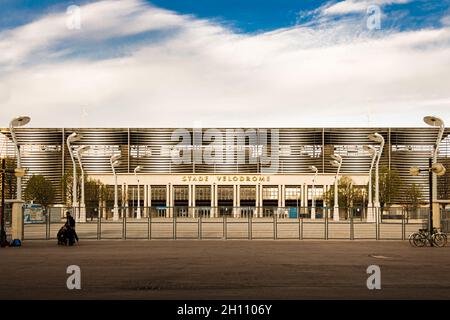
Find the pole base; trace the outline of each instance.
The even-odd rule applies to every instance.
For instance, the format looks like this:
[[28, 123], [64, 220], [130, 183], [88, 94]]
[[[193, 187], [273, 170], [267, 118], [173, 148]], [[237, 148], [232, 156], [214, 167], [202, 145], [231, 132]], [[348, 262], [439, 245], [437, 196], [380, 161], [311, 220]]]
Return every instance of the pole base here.
[[376, 218], [375, 220], [375, 215], [374, 208], [370, 207], [367, 210], [367, 217], [366, 222], [375, 222]]
[[116, 206], [113, 210], [113, 221], [115, 221], [119, 220], [119, 211], [117, 207]]
[[339, 221], [339, 207], [334, 207], [333, 214], [333, 220], [335, 221]]
[[1, 230], [0, 237], [0, 247], [5, 247], [9, 246], [9, 242], [7, 240], [7, 236], [5, 231], [3, 230]]

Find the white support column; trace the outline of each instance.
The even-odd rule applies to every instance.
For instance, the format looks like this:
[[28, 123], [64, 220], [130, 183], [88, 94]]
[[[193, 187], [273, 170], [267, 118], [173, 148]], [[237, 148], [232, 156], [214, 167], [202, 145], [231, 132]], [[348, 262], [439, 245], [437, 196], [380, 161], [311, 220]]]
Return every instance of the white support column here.
[[102, 187], [100, 186], [99, 185], [98, 195], [99, 193], [98, 210], [98, 214], [97, 218], [101, 217], [102, 215], [102, 206], [101, 191]]
[[107, 200], [103, 199], [102, 204], [102, 218], [106, 219], [107, 218], [107, 214], [106, 201]]
[[214, 197], [215, 193], [214, 188], [215, 190], [215, 184], [214, 184], [210, 186], [210, 207], [211, 205], [210, 212], [210, 218], [211, 218], [215, 217], [215, 212], [214, 214], [215, 209], [214, 202], [215, 202]]
[[148, 216], [151, 216], [152, 212], [151, 210], [152, 202], [151, 185], [148, 185]]
[[[191, 185], [188, 185], [188, 209], [189, 211], [191, 206], [192, 206], [191, 188]], [[189, 212], [190, 215], [190, 210]]]
[[167, 184], [166, 187], [166, 217], [169, 218], [171, 217], [170, 212], [170, 205], [171, 207], [170, 198], [170, 184]]
[[169, 185], [169, 215], [171, 218], [174, 217], [174, 206], [175, 202], [174, 201], [174, 187], [170, 182]]
[[310, 201], [309, 195], [310, 191], [310, 187], [307, 183], [305, 186], [305, 199], [307, 204], [307, 208], [306, 213], [309, 214], [309, 199]]
[[277, 186], [278, 192], [278, 200], [277, 207], [278, 207], [275, 214], [277, 215], [277, 219], [278, 218], [281, 211], [282, 203], [282, 186], [280, 185]]
[[193, 216], [192, 211], [193, 202], [192, 199], [192, 185], [188, 185], [188, 217], [192, 217]]
[[[328, 199], [327, 203], [326, 204], [327, 208], [329, 208], [329, 210], [327, 210], [326, 214], [330, 215], [328, 214], [331, 213], [331, 199]], [[326, 191], [327, 193], [331, 191], [329, 190], [333, 187], [330, 185], [326, 185]], [[331, 218], [329, 215], [328, 218]]]
[[143, 186], [144, 190], [144, 207], [143, 214], [144, 212], [143, 216], [145, 217], [148, 217], [148, 186], [144, 184]]
[[263, 185], [261, 184], [259, 184], [259, 217], [263, 217], [263, 199], [264, 201], [263, 196]]
[[298, 199], [299, 205], [298, 214], [302, 213], [303, 201], [303, 187], [304, 186], [301, 185], [297, 186], [298, 194], [299, 201]]
[[240, 185], [237, 185], [236, 188], [237, 203], [237, 207], [238, 207], [236, 211], [237, 217], [240, 218], [241, 216], [240, 199]]
[[259, 184], [256, 184], [255, 187], [255, 205], [256, 207], [254, 212], [253, 217], [257, 217], [258, 215], [259, 196]]
[[129, 208], [129, 202], [128, 204], [129, 198], [129, 188], [128, 184], [125, 184], [125, 213], [128, 218], [130, 216], [129, 211], [130, 211]]
[[300, 206], [299, 213], [304, 213], [305, 211], [305, 185], [301, 185], [300, 188]]
[[233, 185], [233, 217], [235, 218], [237, 215], [237, 197], [236, 193], [237, 187], [236, 185]]
[[121, 200], [120, 207], [121, 207], [119, 211], [119, 217], [122, 218], [124, 217], [125, 213], [125, 183], [123, 183], [121, 187]]
[[214, 189], [214, 199], [215, 213], [215, 217], [219, 217], [218, 200], [218, 185], [216, 184], [214, 184], [215, 188]]
[[192, 190], [191, 188], [192, 192], [192, 217], [195, 217], [196, 207], [195, 209], [196, 205], [196, 186], [194, 185], [192, 185]]

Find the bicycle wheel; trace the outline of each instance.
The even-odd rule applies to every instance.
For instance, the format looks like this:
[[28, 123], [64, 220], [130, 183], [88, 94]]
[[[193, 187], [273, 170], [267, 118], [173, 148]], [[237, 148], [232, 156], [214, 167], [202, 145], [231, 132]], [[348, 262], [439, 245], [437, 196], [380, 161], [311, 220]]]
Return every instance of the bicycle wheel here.
[[432, 240], [435, 245], [439, 247], [444, 247], [447, 243], [447, 238], [446, 234], [439, 232], [432, 235]]
[[426, 235], [425, 235], [421, 233], [416, 233], [413, 238], [413, 242], [415, 246], [420, 247], [424, 247], [426, 245], [427, 241]]
[[412, 246], [416, 246], [414, 242], [414, 237], [419, 234], [417, 232], [413, 232], [415, 233], [410, 234], [408, 240], [410, 245]]

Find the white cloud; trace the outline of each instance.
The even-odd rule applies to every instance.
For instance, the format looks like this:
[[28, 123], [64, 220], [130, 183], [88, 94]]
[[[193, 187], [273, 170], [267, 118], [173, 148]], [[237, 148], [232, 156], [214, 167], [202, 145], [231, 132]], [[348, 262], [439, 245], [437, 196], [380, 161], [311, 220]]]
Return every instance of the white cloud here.
[[370, 5], [376, 5], [380, 6], [394, 4], [404, 4], [409, 2], [412, 0], [347, 0], [341, 1], [336, 3], [329, 6], [325, 6], [322, 11], [322, 14], [327, 15], [337, 15], [353, 13], [360, 12], [365, 12]]
[[450, 15], [443, 17], [441, 20], [442, 25], [446, 26], [450, 26]]
[[131, 0], [119, 1], [110, 0], [92, 3], [81, 7], [81, 14], [82, 28], [78, 30], [69, 30], [66, 23], [70, 17], [67, 13], [53, 14], [18, 28], [0, 33], [0, 65], [5, 64], [13, 65], [22, 62], [41, 50], [48, 50], [51, 45], [59, 41], [66, 41], [93, 42], [121, 36], [132, 35], [147, 31], [168, 29], [181, 26], [186, 23], [186, 18], [172, 13], [168, 11], [149, 6], [137, 0]]
[[[298, 27], [254, 35], [236, 34], [224, 27], [205, 21], [148, 6], [136, 0], [106, 1], [83, 7], [82, 36], [65, 29], [65, 14], [48, 16], [0, 36], [0, 48], [8, 42], [17, 45], [0, 63], [7, 71], [0, 74], [0, 115], [4, 126], [15, 114], [31, 114], [34, 126], [76, 126], [189, 127], [199, 122], [208, 127], [227, 126], [313, 126], [421, 125], [422, 116], [431, 112], [450, 121], [450, 28], [386, 34], [375, 39], [368, 36], [358, 36], [353, 23], [339, 22], [322, 28]], [[74, 41], [88, 47], [93, 43], [101, 43], [114, 36], [131, 35], [150, 30], [166, 30], [169, 35], [157, 41], [148, 40], [125, 55], [106, 59], [74, 58], [52, 58], [61, 55], [52, 44], [63, 41]], [[47, 60], [35, 59], [36, 52], [47, 55]], [[109, 44], [104, 46], [105, 51], [117, 49]], [[68, 50], [79, 50], [75, 45]]]

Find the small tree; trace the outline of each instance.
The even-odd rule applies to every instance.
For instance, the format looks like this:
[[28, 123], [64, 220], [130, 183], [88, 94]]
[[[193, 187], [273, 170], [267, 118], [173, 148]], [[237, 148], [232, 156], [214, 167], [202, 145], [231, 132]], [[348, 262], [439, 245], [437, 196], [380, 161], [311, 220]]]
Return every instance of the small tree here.
[[[16, 177], [12, 174], [5, 174], [5, 198], [8, 199], [12, 199], [14, 196], [14, 192], [13, 187]], [[15, 162], [13, 158], [5, 158], [6, 165], [6, 169], [10, 170], [15, 168]], [[0, 195], [2, 190], [2, 186], [1, 175], [0, 176]]]
[[[72, 207], [73, 183], [73, 175], [71, 171], [66, 171], [64, 175], [62, 177], [61, 181], [63, 196], [63, 200], [66, 206], [68, 207]], [[78, 173], [77, 178], [77, 199], [78, 203], [80, 201], [81, 193], [81, 177]]]
[[[355, 197], [355, 189], [353, 186], [354, 182], [351, 178], [344, 176], [339, 179], [338, 184], [338, 195], [339, 207], [350, 207], [353, 205], [353, 201]], [[326, 200], [330, 207], [334, 207], [334, 187], [332, 186], [328, 192], [324, 196]]]
[[[98, 207], [100, 202], [107, 201], [109, 196], [108, 190], [105, 185], [98, 180], [92, 179], [85, 175], [85, 200], [86, 208], [87, 212], [91, 215]], [[66, 171], [61, 180], [63, 191], [63, 198], [65, 203], [67, 207], [72, 207], [73, 183], [73, 178], [72, 171]], [[79, 202], [81, 199], [81, 174], [77, 174], [77, 201]]]
[[26, 187], [24, 194], [26, 201], [32, 201], [41, 205], [46, 208], [54, 202], [55, 197], [54, 190], [52, 185], [44, 176], [40, 175], [33, 175], [29, 180]]
[[[402, 183], [399, 175], [397, 170], [390, 169], [386, 166], [381, 166], [379, 174], [379, 198], [380, 204], [382, 211], [387, 208], [392, 204], [392, 200], [397, 197], [401, 188]], [[372, 189], [375, 193], [375, 174], [373, 174], [372, 179]], [[375, 194], [372, 198], [375, 199]]]
[[407, 188], [405, 192], [404, 203], [403, 208], [407, 211], [408, 215], [408, 217], [411, 213], [415, 213], [419, 207], [422, 194], [422, 192], [420, 188], [417, 184], [413, 183]]

